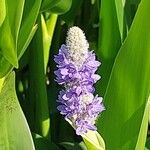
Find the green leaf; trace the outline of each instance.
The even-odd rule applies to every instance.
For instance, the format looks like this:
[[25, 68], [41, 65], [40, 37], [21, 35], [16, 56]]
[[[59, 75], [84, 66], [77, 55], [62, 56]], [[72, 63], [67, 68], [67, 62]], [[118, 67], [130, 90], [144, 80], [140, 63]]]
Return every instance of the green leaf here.
[[4, 77], [7, 73], [11, 70], [12, 66], [3, 56], [0, 52], [0, 78]]
[[45, 20], [43, 16], [41, 16], [41, 20], [42, 34], [43, 41], [42, 45], [43, 44], [44, 60], [44, 67], [45, 73], [46, 75], [48, 61], [49, 59], [49, 53], [51, 45], [51, 43], [55, 27], [57, 20], [58, 15], [56, 14], [50, 14], [49, 18], [45, 23]]
[[81, 8], [83, 1], [84, 0], [72, 0], [72, 5], [69, 11], [66, 13], [60, 16], [62, 20], [63, 19], [68, 25], [68, 26], [71, 25], [69, 26], [73, 26], [75, 19], [75, 18], [79, 12]]
[[12, 35], [10, 26], [9, 25], [9, 21], [7, 17], [6, 18], [3, 24], [0, 28], [0, 52], [7, 61], [15, 67], [18, 68], [18, 64], [17, 53], [16, 46]]
[[12, 73], [8, 75], [8, 76], [1, 79], [0, 80], [0, 124], [0, 133], [1, 131], [0, 138], [0, 149], [3, 150], [27, 150], [33, 150], [35, 149], [34, 146], [32, 139], [31, 133], [30, 133], [28, 125], [24, 115], [19, 104], [16, 94], [15, 89], [15, 74], [13, 71]]
[[146, 148], [149, 149], [150, 149], [150, 137], [148, 137], [146, 141]]
[[124, 10], [125, 10], [124, 14], [126, 21], [127, 29], [129, 29], [131, 25], [136, 12], [139, 4], [141, 0], [126, 0], [126, 2]]
[[[7, 73], [13, 69], [13, 66], [5, 59], [1, 53], [0, 54], [0, 78], [4, 77]], [[27, 47], [32, 39], [37, 29], [37, 25], [35, 25], [31, 31], [25, 44], [23, 45], [22, 50], [18, 57], [18, 59], [20, 59], [25, 51]]]
[[23, 14], [23, 12], [25, 0], [6, 0], [7, 7], [8, 11], [7, 9], [7, 15], [9, 22], [9, 24], [11, 31], [15, 44], [16, 45], [17, 45], [18, 35], [20, 27]]
[[0, 0], [0, 7], [1, 5], [0, 14], [0, 28], [3, 23], [6, 16], [6, 9], [5, 0]]
[[[35, 24], [38, 14], [40, 9], [41, 3], [42, 0], [36, 0], [34, 1], [32, 0], [32, 6], [31, 4], [31, 0], [26, 0], [25, 5], [25, 7], [23, 19], [19, 34], [18, 39], [18, 47], [17, 45], [18, 52], [18, 56], [21, 55], [19, 54], [23, 52], [21, 51], [24, 51], [23, 47], [27, 47], [27, 42], [28, 44], [30, 43], [26, 41], [29, 41], [29, 39], [32, 39], [28, 36], [32, 34], [31, 33]], [[32, 8], [27, 8], [30, 6]], [[33, 34], [32, 35], [33, 37]]]
[[25, 42], [23, 46], [22, 44], [23, 47], [21, 47], [21, 50], [18, 56], [18, 59], [20, 59], [29, 45], [34, 35], [37, 30], [38, 26], [37, 27], [37, 23], [32, 29], [28, 36], [28, 37]]
[[[33, 37], [35, 32], [37, 28], [37, 25], [35, 25], [36, 20], [40, 9], [41, 3], [42, 0], [35, 0], [37, 1], [31, 0], [26, 0], [25, 2], [24, 11], [23, 15], [22, 22], [19, 32], [17, 46], [17, 55], [19, 60], [23, 54], [28, 46]], [[0, 78], [4, 77], [9, 71], [13, 69], [13, 67], [9, 61], [6, 58], [2, 58], [2, 57], [1, 52], [0, 54], [0, 58], [1, 58], [0, 62], [0, 66], [3, 66], [1, 67], [0, 68]], [[15, 61], [16, 59], [17, 58], [10, 57], [11, 59]], [[12, 37], [12, 35], [8, 36], [9, 35], [4, 35], [7, 36], [10, 38]], [[4, 44], [2, 45], [6, 47]]]
[[[100, 86], [97, 86], [97, 89], [100, 94], [100, 95], [104, 95], [105, 93], [108, 82], [113, 64], [116, 56], [121, 45], [121, 36], [118, 21], [117, 15], [116, 6], [115, 0], [103, 0], [101, 1], [100, 18], [99, 36], [98, 39], [98, 49], [97, 54], [102, 63], [99, 73], [100, 74], [104, 77], [100, 82]], [[122, 12], [120, 12], [120, 8], [118, 11], [118, 14], [121, 13], [119, 16], [122, 16]]]
[[24, 4], [24, 0], [14, 0], [16, 1], [7, 0], [6, 3], [7, 10], [6, 13], [7, 13], [6, 18], [4, 22], [2, 27], [0, 29], [0, 47], [2, 54], [7, 60], [11, 64], [15, 67], [18, 68], [17, 50], [17, 43], [18, 35], [20, 27], [23, 12]]
[[65, 13], [70, 9], [72, 4], [72, 0], [64, 0], [66, 1], [62, 0], [58, 3], [56, 4], [58, 5], [56, 5], [52, 8], [49, 10], [53, 13], [60, 14], [64, 14]]
[[47, 11], [54, 7], [55, 5], [61, 1], [62, 0], [44, 0], [42, 3], [41, 11]]
[[[44, 66], [44, 58], [43, 45], [42, 32], [41, 15], [39, 15], [38, 19], [37, 23], [38, 22], [39, 27], [31, 43], [29, 57], [29, 61], [30, 79], [30, 91], [29, 89], [30, 94], [30, 98], [31, 100], [34, 99], [36, 103], [35, 120], [36, 120], [35, 127], [36, 133], [37, 133], [49, 139], [50, 139], [50, 121], [47, 96], [45, 77]], [[36, 94], [36, 98], [35, 96]]]
[[115, 0], [116, 11], [118, 23], [119, 29], [121, 40], [122, 42], [124, 38], [124, 31], [125, 33], [124, 29], [125, 30], [124, 15], [124, 9], [126, 0], [121, 0], [123, 1], [117, 0]]
[[150, 95], [146, 105], [142, 121], [139, 134], [138, 137], [137, 143], [136, 146], [136, 150], [140, 150], [144, 149], [146, 141], [147, 134], [148, 124], [149, 113], [150, 107]]
[[99, 130], [104, 138], [107, 146], [107, 149], [112, 150], [131, 150], [135, 149], [138, 139], [140, 131], [141, 124], [145, 108], [148, 98], [150, 90], [150, 75], [149, 77], [150, 71], [150, 34], [149, 30], [150, 22], [148, 13], [150, 9], [150, 0], [142, 0], [140, 4], [134, 20], [131, 28], [126, 39], [119, 52], [117, 56], [112, 70], [111, 75], [107, 89], [104, 99], [105, 107], [106, 105], [106, 110], [103, 114], [98, 123]]

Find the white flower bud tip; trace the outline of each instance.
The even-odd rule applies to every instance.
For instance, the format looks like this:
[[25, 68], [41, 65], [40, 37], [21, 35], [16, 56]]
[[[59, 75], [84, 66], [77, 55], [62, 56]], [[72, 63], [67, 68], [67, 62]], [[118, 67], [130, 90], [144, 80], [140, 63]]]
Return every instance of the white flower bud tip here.
[[77, 66], [82, 65], [83, 61], [84, 62], [88, 52], [89, 45], [86, 39], [85, 35], [82, 30], [78, 27], [74, 26], [75, 27], [72, 27], [68, 30], [66, 40], [66, 45], [68, 50], [68, 54], [70, 58]]

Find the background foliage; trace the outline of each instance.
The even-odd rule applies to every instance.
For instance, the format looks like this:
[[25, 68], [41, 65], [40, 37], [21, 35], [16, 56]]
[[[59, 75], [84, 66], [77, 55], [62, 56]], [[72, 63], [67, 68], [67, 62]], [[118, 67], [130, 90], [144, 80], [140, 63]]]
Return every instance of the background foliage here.
[[[0, 123], [0, 149], [3, 150], [47, 150], [50, 148], [54, 150], [102, 150], [106, 149], [111, 150], [145, 150], [150, 149], [150, 143], [148, 126], [150, 105], [149, 103], [150, 87], [150, 22], [149, 18], [150, 4], [149, 0], [59, 0], [0, 0]], [[68, 28], [75, 25], [80, 27], [85, 33], [90, 45], [90, 50], [94, 49], [98, 59], [103, 63], [97, 72], [103, 77], [96, 85], [96, 89], [98, 94], [104, 97], [104, 102], [106, 110], [97, 121], [98, 132], [92, 133], [81, 137], [76, 135], [74, 130], [71, 126], [59, 113], [56, 108], [57, 106], [56, 99], [60, 88], [54, 81], [55, 77], [53, 73], [56, 68], [53, 59], [61, 44], [65, 43], [65, 38]]]

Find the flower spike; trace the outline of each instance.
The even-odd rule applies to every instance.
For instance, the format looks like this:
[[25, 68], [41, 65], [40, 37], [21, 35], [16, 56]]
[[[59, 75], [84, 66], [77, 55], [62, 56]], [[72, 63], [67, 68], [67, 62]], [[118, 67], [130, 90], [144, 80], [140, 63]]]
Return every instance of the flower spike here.
[[98, 95], [94, 96], [93, 94], [95, 90], [93, 86], [100, 78], [100, 76], [99, 75], [95, 73], [99, 66], [100, 66], [100, 62], [96, 60], [96, 57], [93, 51], [89, 51], [89, 45], [83, 32], [79, 27], [73, 26], [75, 27], [70, 28], [67, 34], [66, 40], [66, 44], [63, 44], [59, 50], [59, 54], [55, 56], [54, 60], [57, 64], [58, 69], [54, 72], [56, 76], [56, 80], [58, 84], [63, 85], [65, 89], [61, 91], [60, 92], [58, 98], [59, 105], [57, 108], [60, 112], [63, 115], [72, 122], [76, 130], [76, 135], [81, 135], [85, 133], [89, 130], [91, 130], [95, 131], [96, 129], [95, 122], [98, 116], [101, 112], [105, 110], [104, 106], [102, 102], [103, 98], [102, 97], [98, 97]]

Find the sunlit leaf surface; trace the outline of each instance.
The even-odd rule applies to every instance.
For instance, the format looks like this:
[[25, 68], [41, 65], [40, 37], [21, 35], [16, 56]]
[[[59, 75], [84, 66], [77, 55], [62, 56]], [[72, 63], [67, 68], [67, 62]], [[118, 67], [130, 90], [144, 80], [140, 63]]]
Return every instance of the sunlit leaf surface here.
[[33, 150], [35, 149], [34, 146], [32, 139], [32, 138], [28, 125], [21, 108], [16, 95], [15, 88], [15, 74], [14, 72], [10, 74], [7, 77], [0, 79], [0, 134], [0, 149], [3, 150]]
[[106, 107], [106, 110], [102, 117], [99, 121], [99, 130], [102, 134], [106, 143], [106, 149], [113, 150], [131, 150], [135, 149], [139, 134], [146, 103], [148, 99], [150, 87], [150, 32], [147, 32], [150, 26], [150, 22], [148, 12], [150, 8], [150, 0], [142, 0], [140, 4], [134, 20], [131, 28], [128, 35], [117, 56], [113, 68], [111, 75], [106, 93], [104, 98], [104, 102]]

